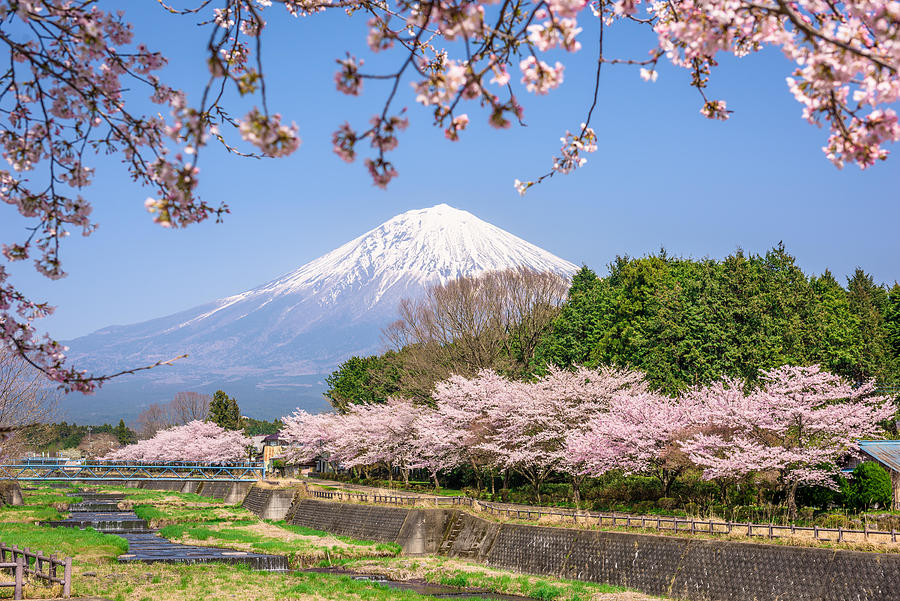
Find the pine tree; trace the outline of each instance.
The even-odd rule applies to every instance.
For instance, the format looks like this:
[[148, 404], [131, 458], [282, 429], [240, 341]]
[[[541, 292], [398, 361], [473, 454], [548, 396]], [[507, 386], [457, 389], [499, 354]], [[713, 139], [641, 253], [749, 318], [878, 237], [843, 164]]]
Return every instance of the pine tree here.
[[224, 392], [220, 390], [215, 392], [209, 408], [209, 416], [208, 420], [227, 430], [238, 430], [242, 428], [240, 410], [238, 405], [236, 399], [230, 397]]
[[114, 430], [114, 432], [120, 444], [125, 445], [135, 444], [137, 441], [136, 433], [126, 426], [122, 418], [119, 423]]

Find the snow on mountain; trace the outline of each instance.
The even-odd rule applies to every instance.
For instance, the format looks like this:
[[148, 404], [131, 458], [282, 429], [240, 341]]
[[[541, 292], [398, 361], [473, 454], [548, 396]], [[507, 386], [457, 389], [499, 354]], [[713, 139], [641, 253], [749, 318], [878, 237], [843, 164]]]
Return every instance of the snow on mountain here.
[[222, 378], [241, 378], [257, 381], [256, 387], [287, 386], [298, 376], [327, 373], [349, 356], [380, 351], [380, 331], [394, 319], [400, 299], [419, 296], [428, 285], [494, 270], [521, 267], [572, 275], [578, 267], [462, 210], [442, 204], [429, 208], [409, 211], [391, 219], [359, 237], [281, 277], [253, 289], [172, 315], [133, 325], [108, 327], [69, 343], [73, 362], [95, 371], [117, 370], [189, 353], [189, 358], [179, 361], [176, 368], [152, 370], [141, 377], [184, 387], [193, 382], [212, 382]]

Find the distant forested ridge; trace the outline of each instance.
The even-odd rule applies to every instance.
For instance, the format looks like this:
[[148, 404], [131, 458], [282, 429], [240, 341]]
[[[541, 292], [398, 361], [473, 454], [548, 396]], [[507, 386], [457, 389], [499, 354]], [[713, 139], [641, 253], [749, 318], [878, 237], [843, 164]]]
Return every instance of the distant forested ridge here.
[[722, 260], [676, 258], [662, 252], [640, 258], [618, 257], [609, 267], [609, 276], [601, 278], [585, 266], [574, 276], [568, 299], [536, 350], [534, 369], [540, 373], [548, 364], [594, 366], [604, 364], [626, 366], [644, 371], [653, 386], [670, 394], [727, 375], [754, 380], [760, 370], [781, 366], [818, 364], [853, 381], [900, 382], [900, 285], [888, 287], [877, 283], [859, 267], [843, 286], [828, 271], [818, 276], [806, 276], [781, 244], [761, 256], [738, 251]]

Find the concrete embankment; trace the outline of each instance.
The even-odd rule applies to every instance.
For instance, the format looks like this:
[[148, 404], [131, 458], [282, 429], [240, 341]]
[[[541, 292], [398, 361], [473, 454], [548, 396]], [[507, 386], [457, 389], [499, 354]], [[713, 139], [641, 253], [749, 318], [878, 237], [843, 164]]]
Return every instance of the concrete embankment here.
[[409, 553], [438, 553], [482, 562], [495, 567], [529, 573], [618, 585], [652, 594], [699, 601], [842, 601], [900, 601], [900, 555], [649, 535], [495, 523], [460, 511], [445, 509], [414, 509], [344, 504], [303, 499], [296, 506], [290, 523], [365, 539], [397, 542]]

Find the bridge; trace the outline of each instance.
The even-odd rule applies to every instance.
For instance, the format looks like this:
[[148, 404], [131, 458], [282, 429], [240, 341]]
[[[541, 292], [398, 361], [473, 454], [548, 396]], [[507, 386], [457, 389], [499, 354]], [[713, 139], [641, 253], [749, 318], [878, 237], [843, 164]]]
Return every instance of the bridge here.
[[227, 464], [174, 463], [157, 464], [81, 463], [71, 463], [58, 461], [54, 463], [42, 462], [0, 465], [0, 479], [38, 481], [161, 481], [170, 480], [244, 482], [254, 482], [265, 478], [265, 464], [252, 462]]

